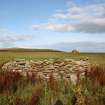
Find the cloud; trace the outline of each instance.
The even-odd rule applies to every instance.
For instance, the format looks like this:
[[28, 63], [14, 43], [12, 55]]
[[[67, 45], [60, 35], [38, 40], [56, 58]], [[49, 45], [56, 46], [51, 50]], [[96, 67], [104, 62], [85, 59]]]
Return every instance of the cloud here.
[[[73, 7], [68, 8], [64, 11], [59, 11], [51, 16], [49, 20], [53, 20], [57, 22], [54, 23], [50, 22], [49, 23], [39, 24], [34, 24], [33, 27], [35, 29], [44, 29], [53, 31], [57, 31], [62, 32], [62, 31], [67, 32], [75, 31], [77, 32], [94, 33], [105, 33], [105, 3], [101, 4], [94, 4], [81, 6], [75, 5], [71, 6]], [[62, 23], [62, 21], [65, 21], [65, 23]]]
[[31, 39], [31, 35], [22, 34], [14, 33], [16, 32], [11, 32], [7, 30], [3, 29], [0, 29], [0, 45], [1, 43], [3, 47], [5, 47], [14, 46], [15, 42], [25, 41]]
[[74, 29], [71, 25], [65, 24], [58, 24], [50, 23], [47, 23], [43, 24], [33, 25], [33, 28], [36, 29], [44, 29], [54, 31], [58, 31], [62, 32], [73, 31]]

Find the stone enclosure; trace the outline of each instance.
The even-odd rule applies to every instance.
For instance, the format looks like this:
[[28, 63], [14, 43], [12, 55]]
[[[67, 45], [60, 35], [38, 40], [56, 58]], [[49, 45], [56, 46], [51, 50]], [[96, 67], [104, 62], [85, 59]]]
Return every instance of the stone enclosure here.
[[58, 80], [62, 78], [65, 79], [69, 79], [73, 82], [77, 81], [78, 77], [77, 75], [79, 75], [81, 78], [84, 77], [84, 74], [86, 70], [89, 70], [89, 63], [86, 61], [81, 60], [77, 61], [72, 59], [54, 60], [55, 59], [43, 60], [33, 61], [33, 60], [18, 59], [11, 61], [3, 65], [2, 70], [4, 71], [8, 71], [19, 72], [23, 75], [26, 76], [28, 72], [28, 74], [32, 75], [33, 72], [35, 74], [37, 78], [40, 78], [44, 80], [49, 79], [51, 74], [52, 74], [54, 78]]

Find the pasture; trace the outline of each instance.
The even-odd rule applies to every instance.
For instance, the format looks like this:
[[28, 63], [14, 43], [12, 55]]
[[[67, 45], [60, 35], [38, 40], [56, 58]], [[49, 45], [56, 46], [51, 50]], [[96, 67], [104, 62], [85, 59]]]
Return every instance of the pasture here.
[[32, 75], [27, 74], [24, 78], [20, 73], [16, 72], [3, 72], [1, 69], [0, 76], [0, 105], [105, 105], [105, 65], [104, 68], [101, 64], [105, 64], [105, 53], [81, 53], [75, 54], [67, 52], [54, 51], [50, 50], [46, 50], [44, 51], [40, 50], [35, 51], [31, 50], [26, 51], [22, 50], [17, 50], [13, 51], [9, 50], [3, 50], [1, 51], [0, 52], [0, 68], [6, 62], [11, 60], [18, 59], [36, 60], [53, 59], [62, 59], [60, 60], [66, 59], [87, 60], [92, 64], [99, 64], [101, 65], [96, 66], [98, 65], [93, 66], [90, 68], [90, 72], [85, 71], [85, 74], [83, 78], [80, 78], [80, 75], [77, 71], [77, 77], [76, 84], [72, 84], [71, 79], [66, 79], [62, 77], [62, 74], [60, 80], [55, 79], [52, 74], [50, 76], [48, 80], [43, 80], [39, 77], [37, 79], [36, 74], [32, 73]]
[[42, 51], [39, 52], [37, 50], [36, 52], [34, 51], [30, 52], [32, 51], [27, 52], [29, 51], [21, 51], [23, 52], [19, 51], [14, 51], [16, 52], [12, 51], [0, 51], [0, 64], [1, 64], [10, 60], [17, 59], [23, 59], [32, 60], [30, 59], [34, 60], [38, 60], [49, 59], [65, 59], [63, 58], [68, 59], [68, 58], [73, 59], [80, 60], [80, 59], [84, 60], [88, 59], [89, 62], [93, 64], [105, 64], [105, 53], [83, 53], [75, 54], [67, 52], [54, 52], [50, 51], [52, 52], [48, 51], [49, 52], [45, 51], [46, 52]]

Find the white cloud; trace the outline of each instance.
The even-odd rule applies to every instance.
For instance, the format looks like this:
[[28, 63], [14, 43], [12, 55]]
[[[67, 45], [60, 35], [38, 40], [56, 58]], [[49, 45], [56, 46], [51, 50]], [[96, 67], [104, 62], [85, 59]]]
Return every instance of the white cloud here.
[[50, 23], [46, 23], [48, 24], [43, 24], [33, 25], [33, 28], [36, 29], [44, 29], [54, 31], [58, 31], [62, 32], [73, 31], [74, 29], [71, 25], [67, 24], [58, 24]]
[[7, 47], [8, 45], [8, 47], [12, 45], [12, 47], [15, 43], [16, 42], [25, 41], [31, 39], [31, 35], [20, 34], [14, 33], [16, 32], [11, 32], [7, 30], [3, 29], [0, 29], [0, 44], [4, 45], [3, 46], [3, 47]]
[[[36, 25], [33, 25], [33, 28], [36, 29], [45, 29], [54, 31], [58, 31], [62, 32], [63, 31], [67, 32], [72, 31], [76, 31], [88, 33], [105, 33], [105, 3], [101, 4], [94, 4], [82, 6], [79, 6], [75, 5], [69, 8], [64, 11], [60, 10], [62, 11], [56, 11], [58, 12], [49, 17], [51, 18], [48, 20], [56, 20], [57, 22], [58, 23], [59, 21], [59, 24], [54, 23], [48, 23]], [[63, 23], [62, 25], [62, 21], [65, 21], [64, 25]]]

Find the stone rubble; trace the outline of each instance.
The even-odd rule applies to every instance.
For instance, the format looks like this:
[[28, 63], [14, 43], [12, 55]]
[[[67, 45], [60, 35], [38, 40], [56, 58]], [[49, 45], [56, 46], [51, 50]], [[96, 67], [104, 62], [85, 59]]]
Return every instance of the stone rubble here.
[[83, 77], [85, 72], [85, 71], [89, 69], [89, 63], [87, 61], [83, 61], [83, 60], [78, 61], [71, 59], [56, 60], [52, 59], [47, 60], [47, 59], [42, 61], [40, 60], [36, 61], [30, 60], [20, 59], [16, 59], [18, 60], [11, 61], [3, 65], [2, 69], [5, 71], [21, 72], [20, 73], [25, 76], [28, 74], [26, 73], [35, 73], [37, 77], [41, 77], [40, 78], [45, 80], [50, 78], [51, 73], [56, 80], [63, 78], [70, 79], [71, 81], [75, 81], [77, 78], [77, 73], [79, 73], [81, 77]]

